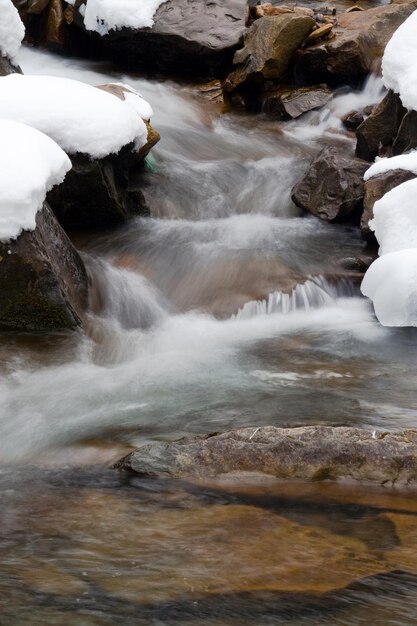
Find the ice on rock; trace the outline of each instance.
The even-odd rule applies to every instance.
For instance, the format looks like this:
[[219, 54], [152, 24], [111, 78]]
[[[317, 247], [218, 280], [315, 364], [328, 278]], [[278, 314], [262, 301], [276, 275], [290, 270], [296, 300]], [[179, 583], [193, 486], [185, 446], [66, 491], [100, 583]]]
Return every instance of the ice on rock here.
[[7, 57], [14, 63], [18, 52], [25, 33], [25, 29], [18, 12], [11, 0], [0, 0], [0, 55]]
[[153, 17], [160, 5], [168, 0], [87, 0], [84, 17], [84, 23], [87, 30], [96, 31], [101, 35], [105, 35], [111, 30], [116, 30], [123, 27], [135, 29], [148, 27], [152, 27], [154, 23]]
[[46, 76], [34, 76], [14, 74], [0, 78], [0, 117], [12, 119], [32, 126], [48, 135], [67, 152], [72, 153], [78, 152], [87, 154], [94, 158], [101, 158], [112, 153], [116, 153], [127, 144], [134, 143], [136, 148], [141, 148], [147, 142], [147, 127], [132, 105], [109, 93], [76, 80]]
[[373, 263], [366, 273], [361, 286], [362, 293], [373, 301], [376, 316], [382, 325], [400, 327], [417, 326], [417, 248], [412, 248], [395, 251], [382, 256]]
[[4, 242], [17, 237], [24, 230], [34, 230], [36, 226], [36, 214], [43, 204], [47, 193], [53, 186], [62, 182], [71, 167], [71, 162], [63, 150], [50, 138], [37, 130], [26, 125], [9, 120], [0, 119], [0, 135], [1, 139], [0, 160], [0, 241]]
[[417, 175], [417, 149], [408, 153], [388, 158], [376, 158], [375, 163], [365, 172], [364, 179], [366, 181], [373, 177], [386, 172], [399, 169], [412, 172]]

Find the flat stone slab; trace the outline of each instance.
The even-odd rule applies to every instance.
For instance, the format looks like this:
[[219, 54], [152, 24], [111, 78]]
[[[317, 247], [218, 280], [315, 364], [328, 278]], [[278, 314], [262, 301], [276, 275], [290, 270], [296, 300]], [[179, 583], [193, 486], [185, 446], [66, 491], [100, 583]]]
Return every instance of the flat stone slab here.
[[341, 479], [408, 485], [417, 483], [417, 430], [406, 430], [394, 432], [372, 431], [358, 428], [313, 426], [296, 428], [279, 428], [270, 426], [237, 429], [225, 433], [184, 439], [171, 443], [155, 443], [141, 447], [121, 460], [115, 467], [145, 476], [183, 478], [212, 479], [226, 474], [241, 472], [256, 472], [284, 479], [334, 480]]

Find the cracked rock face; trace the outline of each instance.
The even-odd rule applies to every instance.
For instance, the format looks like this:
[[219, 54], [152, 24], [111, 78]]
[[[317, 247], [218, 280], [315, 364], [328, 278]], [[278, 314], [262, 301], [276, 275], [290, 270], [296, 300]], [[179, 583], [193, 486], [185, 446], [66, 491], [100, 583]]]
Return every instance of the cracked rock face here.
[[236, 429], [222, 434], [190, 438], [171, 443], [156, 443], [142, 447], [121, 460], [117, 467], [146, 476], [163, 476], [179, 478], [212, 479], [225, 474], [244, 472], [256, 472], [284, 479], [336, 480], [345, 478], [382, 483], [416, 484], [417, 480], [417, 430], [407, 430], [396, 432], [384, 432], [345, 427], [326, 427], [318, 426], [295, 428], [278, 428], [270, 427]]

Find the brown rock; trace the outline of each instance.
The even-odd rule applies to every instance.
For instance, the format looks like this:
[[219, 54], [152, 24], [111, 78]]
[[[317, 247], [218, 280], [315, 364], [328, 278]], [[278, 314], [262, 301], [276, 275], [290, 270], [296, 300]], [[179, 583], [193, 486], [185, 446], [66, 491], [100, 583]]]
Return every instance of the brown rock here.
[[353, 111], [342, 117], [341, 120], [344, 126], [349, 130], [353, 131], [357, 129], [364, 120], [364, 116], [361, 112], [357, 111]]
[[364, 122], [356, 130], [357, 142], [355, 155], [361, 158], [369, 161], [373, 161], [382, 147], [391, 145], [392, 141], [396, 136], [402, 120], [406, 112], [398, 95], [390, 91]]
[[87, 275], [82, 260], [45, 202], [43, 209], [37, 213], [35, 231], [24, 231], [17, 239], [4, 243], [0, 243], [0, 328], [15, 331], [52, 331], [77, 328], [80, 324], [87, 302]]
[[144, 476], [168, 476], [178, 478], [191, 478], [208, 479], [233, 472], [260, 472], [280, 478], [323, 480], [347, 478], [382, 483], [410, 484], [417, 482], [417, 430], [407, 430], [396, 432], [371, 431], [357, 428], [316, 426], [296, 428], [278, 428], [270, 426], [238, 429], [218, 435], [185, 439], [172, 443], [156, 443], [142, 447], [126, 457], [118, 464], [119, 468], [129, 470]]
[[332, 148], [324, 148], [313, 161], [304, 177], [295, 186], [292, 191], [292, 199], [297, 206], [323, 219], [330, 221], [339, 220], [349, 216], [362, 205], [364, 190], [363, 175], [368, 167], [367, 163], [359, 159], [339, 154], [337, 150]]
[[397, 155], [402, 154], [416, 148], [417, 146], [417, 111], [408, 111], [402, 119], [392, 147], [392, 154]]
[[368, 226], [369, 220], [373, 218], [373, 209], [375, 202], [382, 198], [384, 195], [395, 187], [411, 179], [415, 178], [415, 174], [409, 171], [396, 169], [373, 177], [365, 182], [364, 209], [360, 224], [362, 235], [367, 239], [374, 241], [374, 235]]
[[386, 45], [397, 27], [415, 10], [416, 2], [412, 2], [408, 4], [380, 6], [364, 11], [342, 14], [338, 19], [338, 25], [335, 29], [337, 37], [331, 41], [322, 43], [303, 49], [297, 53], [294, 71], [297, 78], [303, 84], [313, 84], [319, 82], [325, 82], [332, 85], [350, 84], [358, 87], [371, 71], [377, 71]]
[[280, 119], [294, 119], [309, 111], [320, 108], [326, 105], [332, 97], [332, 91], [325, 85], [318, 85], [318, 86], [302, 88], [290, 87], [289, 88], [283, 87], [271, 93], [266, 93], [262, 99], [262, 111]]
[[248, 96], [249, 101], [253, 100], [255, 95], [259, 92], [266, 81], [280, 82], [286, 75], [293, 53], [301, 44], [314, 27], [314, 21], [311, 17], [290, 14], [272, 17], [263, 17], [255, 21], [245, 35], [244, 40], [244, 47], [236, 52], [233, 61], [238, 68], [229, 75], [224, 84], [225, 91], [229, 93], [236, 90], [240, 93]]
[[312, 31], [305, 41], [305, 45], [307, 46], [315, 44], [321, 39], [326, 37], [332, 30], [334, 24], [328, 23]]

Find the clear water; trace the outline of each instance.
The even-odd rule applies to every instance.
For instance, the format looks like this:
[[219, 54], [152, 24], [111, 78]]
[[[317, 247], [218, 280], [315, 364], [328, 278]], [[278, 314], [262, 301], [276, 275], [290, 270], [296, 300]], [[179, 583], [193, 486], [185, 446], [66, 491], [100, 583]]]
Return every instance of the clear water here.
[[290, 201], [290, 189], [322, 145], [340, 143], [350, 151], [353, 142], [341, 127], [340, 116], [352, 109], [379, 101], [382, 91], [379, 79], [371, 78], [362, 93], [340, 93], [326, 110], [289, 123], [270, 122], [260, 116], [224, 115], [195, 88], [122, 75], [100, 65], [24, 50], [20, 61], [25, 72], [66, 76], [97, 84], [118, 80], [132, 83], [155, 108], [154, 125], [163, 137], [153, 152], [152, 170], [144, 175], [143, 186], [153, 217], [135, 219], [110, 234], [73, 235], [82, 251], [93, 283], [90, 314], [85, 331], [72, 336], [2, 337], [0, 345], [0, 573], [0, 623], [14, 624], [280, 624], [363, 624], [371, 618], [379, 624], [415, 624], [414, 509], [413, 498], [382, 490], [374, 507], [368, 504], [366, 491], [326, 486], [208, 487], [137, 481], [102, 468], [134, 446], [153, 440], [249, 425], [271, 424], [293, 426], [311, 423], [386, 428], [415, 427], [417, 412], [415, 366], [417, 335], [413, 330], [383, 329], [343, 268], [343, 260], [361, 254], [365, 248], [356, 228], [329, 225], [301, 215]]

